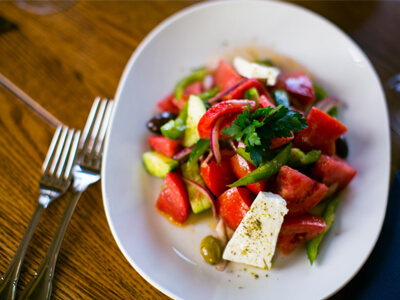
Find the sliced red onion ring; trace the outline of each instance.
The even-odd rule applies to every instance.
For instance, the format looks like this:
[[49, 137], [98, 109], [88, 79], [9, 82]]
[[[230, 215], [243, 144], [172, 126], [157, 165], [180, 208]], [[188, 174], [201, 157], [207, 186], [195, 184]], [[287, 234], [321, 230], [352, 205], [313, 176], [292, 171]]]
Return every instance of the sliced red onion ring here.
[[212, 208], [214, 218], [215, 217], [217, 216], [216, 205], [214, 197], [206, 188], [199, 184], [191, 180], [184, 177], [182, 177], [183, 180], [194, 187], [200, 192], [208, 198]]
[[317, 108], [326, 113], [328, 113], [333, 107], [337, 107], [340, 106], [341, 102], [336, 98], [332, 97], [328, 97], [318, 102], [315, 106]]
[[221, 242], [221, 244], [224, 248], [228, 241], [228, 238], [225, 224], [223, 220], [223, 218], [220, 218], [216, 226], [216, 233], [217, 237]]
[[190, 154], [193, 149], [195, 145], [192, 145], [192, 146], [185, 148], [180, 151], [175, 155], [173, 157], [174, 160], [180, 160], [184, 158], [185, 157]]
[[211, 159], [212, 159], [213, 155], [212, 151], [210, 151], [208, 155], [203, 161], [201, 165], [205, 167], [209, 164]]
[[219, 118], [214, 124], [211, 131], [210, 142], [210, 147], [213, 154], [218, 165], [221, 161], [221, 156], [219, 144], [219, 131], [220, 125], [223, 119], [224, 118]]
[[[221, 245], [224, 249], [228, 241], [228, 238], [225, 224], [222, 218], [221, 217], [217, 224], [216, 229], [217, 238], [220, 240], [221, 244]], [[222, 259], [221, 262], [216, 265], [216, 270], [220, 271], [224, 271], [228, 262], [227, 260]]]
[[238, 142], [236, 140], [230, 139], [229, 138], [228, 142], [230, 146], [233, 150], [237, 151], [238, 147]]
[[219, 100], [223, 97], [225, 96], [235, 89], [247, 80], [245, 77], [244, 79], [243, 79], [232, 86], [228, 88], [223, 91], [222, 91], [212, 98], [208, 100], [209, 103], [213, 103]]

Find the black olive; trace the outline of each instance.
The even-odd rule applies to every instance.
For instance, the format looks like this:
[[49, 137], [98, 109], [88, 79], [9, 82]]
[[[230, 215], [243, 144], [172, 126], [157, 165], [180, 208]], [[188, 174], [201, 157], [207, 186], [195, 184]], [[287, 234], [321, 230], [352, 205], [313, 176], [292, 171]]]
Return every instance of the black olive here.
[[339, 157], [344, 158], [345, 158], [348, 156], [349, 148], [348, 150], [348, 145], [346, 140], [343, 136], [339, 138], [335, 141], [336, 149], [336, 153]]
[[159, 114], [158, 114], [148, 121], [146, 125], [148, 129], [152, 132], [157, 134], [161, 134], [161, 127], [166, 123], [169, 121], [174, 119], [177, 118], [177, 115], [170, 112], [163, 112]]

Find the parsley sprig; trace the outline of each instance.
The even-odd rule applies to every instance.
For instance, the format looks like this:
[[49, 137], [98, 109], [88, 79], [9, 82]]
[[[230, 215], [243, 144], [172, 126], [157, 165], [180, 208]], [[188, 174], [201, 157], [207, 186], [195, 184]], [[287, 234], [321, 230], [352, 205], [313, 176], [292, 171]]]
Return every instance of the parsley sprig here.
[[270, 107], [264, 108], [260, 108], [252, 112], [249, 103], [247, 106], [247, 110], [244, 110], [230, 126], [226, 127], [222, 130], [223, 134], [233, 137], [235, 140], [244, 142], [246, 146], [246, 152], [250, 153], [250, 157], [256, 166], [260, 165], [264, 157], [267, 157], [271, 144], [271, 140], [275, 137], [290, 137], [294, 131], [295, 132], [305, 129], [308, 125], [306, 119], [298, 112], [287, 108], [281, 105], [275, 108]]

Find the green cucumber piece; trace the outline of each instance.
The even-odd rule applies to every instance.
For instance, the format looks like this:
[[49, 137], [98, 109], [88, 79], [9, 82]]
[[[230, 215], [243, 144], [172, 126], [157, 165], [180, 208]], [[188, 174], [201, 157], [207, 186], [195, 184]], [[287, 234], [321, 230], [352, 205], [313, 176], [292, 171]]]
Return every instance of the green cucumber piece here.
[[176, 161], [158, 152], [154, 151], [150, 151], [143, 153], [142, 157], [143, 159], [144, 165], [146, 169], [151, 175], [163, 178], [167, 175], [166, 174], [177, 169], [179, 164], [178, 161]]
[[[196, 188], [189, 184], [186, 184], [190, 203], [193, 213], [198, 214], [211, 208], [211, 205], [208, 198], [197, 190]], [[204, 182], [200, 174], [200, 170], [199, 163], [193, 163], [187, 162], [184, 164], [182, 164], [181, 169], [183, 177], [187, 178], [203, 186], [205, 186]]]
[[200, 138], [197, 128], [199, 121], [206, 111], [206, 107], [202, 99], [197, 96], [193, 95], [189, 97], [188, 104], [188, 111], [186, 123], [186, 128], [184, 133], [183, 142], [183, 147], [189, 147], [195, 144]]

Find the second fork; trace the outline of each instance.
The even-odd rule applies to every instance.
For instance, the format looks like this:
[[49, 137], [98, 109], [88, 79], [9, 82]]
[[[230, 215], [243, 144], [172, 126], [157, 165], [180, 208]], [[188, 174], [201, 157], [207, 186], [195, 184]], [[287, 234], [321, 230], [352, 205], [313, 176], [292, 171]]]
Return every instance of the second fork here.
[[4, 275], [0, 281], [0, 299], [15, 299], [17, 284], [25, 254], [34, 232], [44, 211], [50, 203], [50, 202], [59, 197], [66, 192], [71, 182], [71, 178], [70, 174], [76, 151], [80, 134], [80, 131], [75, 132], [74, 130], [67, 127], [59, 126], [54, 135], [44, 162], [43, 164], [39, 187], [40, 193], [37, 206], [33, 214], [18, 248], [13, 259]]

